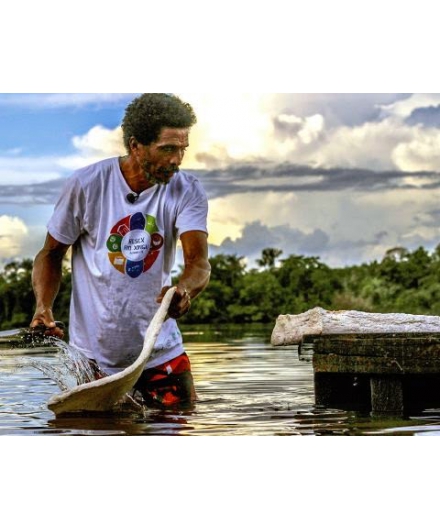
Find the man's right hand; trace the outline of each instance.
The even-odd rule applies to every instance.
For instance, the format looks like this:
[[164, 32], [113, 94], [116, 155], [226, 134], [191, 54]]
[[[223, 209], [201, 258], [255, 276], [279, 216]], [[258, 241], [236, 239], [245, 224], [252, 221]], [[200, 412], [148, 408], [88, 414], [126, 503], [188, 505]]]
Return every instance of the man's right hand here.
[[43, 326], [46, 328], [45, 335], [51, 336], [55, 336], [61, 339], [64, 337], [64, 331], [62, 328], [58, 327], [54, 319], [53, 314], [51, 309], [47, 309], [42, 311], [36, 311], [29, 327], [34, 328], [39, 326]]

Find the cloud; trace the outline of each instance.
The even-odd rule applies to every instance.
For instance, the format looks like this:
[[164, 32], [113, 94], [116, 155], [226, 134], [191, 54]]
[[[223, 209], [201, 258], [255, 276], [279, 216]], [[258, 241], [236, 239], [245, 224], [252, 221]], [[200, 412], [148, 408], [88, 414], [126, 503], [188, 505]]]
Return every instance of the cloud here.
[[[210, 255], [214, 256], [220, 253], [237, 255], [245, 258], [249, 267], [255, 267], [257, 259], [261, 258], [263, 248], [276, 248], [282, 250], [281, 260], [291, 255], [301, 255], [318, 257], [324, 263], [332, 267], [342, 267], [353, 264], [381, 261], [389, 249], [399, 245], [412, 251], [420, 246], [432, 251], [440, 242], [440, 232], [438, 226], [413, 226], [412, 231], [407, 224], [402, 226], [403, 233], [396, 232], [392, 226], [389, 230], [380, 230], [376, 232], [366, 229], [363, 234], [356, 227], [351, 231], [349, 226], [345, 232], [340, 232], [334, 227], [329, 227], [327, 231], [321, 228], [311, 228], [307, 231], [284, 224], [285, 225], [268, 226], [258, 221], [253, 221], [245, 224], [240, 236], [234, 239], [228, 237], [219, 245], [210, 244]], [[368, 213], [364, 211], [360, 214], [360, 218], [354, 224], [364, 226], [368, 221]], [[375, 224], [380, 225], [380, 220]]]
[[315, 166], [300, 165], [289, 163], [275, 164], [268, 162], [252, 163], [208, 171], [197, 170], [196, 172], [207, 191], [210, 198], [222, 197], [232, 194], [244, 194], [254, 192], [266, 193], [271, 191], [276, 192], [321, 191], [373, 191], [382, 192], [388, 189], [435, 189], [440, 187], [440, 173], [435, 171], [401, 171], [395, 170], [381, 171], [359, 168], [336, 167], [330, 168]]
[[98, 125], [90, 129], [84, 136], [74, 136], [72, 142], [75, 148], [84, 153], [89, 153], [93, 155], [105, 156], [105, 155], [109, 156], [121, 150], [123, 143], [122, 129], [119, 127], [110, 130], [100, 125]]
[[40, 183], [19, 185], [15, 184], [6, 184], [0, 185], [0, 204], [14, 204], [22, 206], [27, 205], [55, 204], [58, 197], [61, 192], [65, 179], [63, 178], [58, 178], [50, 181]]
[[305, 233], [300, 230], [284, 225], [269, 227], [263, 224], [259, 221], [255, 221], [244, 226], [241, 236], [234, 240], [228, 237], [223, 241], [221, 245], [211, 245], [211, 251], [214, 255], [219, 253], [234, 254], [247, 257], [252, 266], [252, 261], [261, 257], [261, 253], [264, 248], [277, 248], [283, 250], [288, 249], [288, 254], [301, 254], [312, 255], [319, 254], [328, 246], [329, 236], [320, 229], [316, 229], [309, 233]]
[[56, 157], [24, 157], [18, 156], [15, 152], [14, 156], [4, 156], [0, 157], [0, 185], [13, 183], [15, 186], [33, 184], [59, 178], [62, 173], [62, 169]]
[[212, 244], [219, 245], [227, 238], [234, 240], [240, 237], [246, 225], [258, 221], [270, 227], [284, 223], [297, 227], [297, 221], [294, 213], [299, 210], [298, 197], [293, 193], [279, 193], [273, 190], [265, 193], [251, 192], [244, 194], [231, 194], [227, 196], [210, 199], [208, 221], [209, 239]]
[[[435, 101], [435, 95], [427, 97], [396, 94], [285, 94], [189, 95], [186, 99], [193, 102], [200, 120], [191, 133], [191, 143], [183, 168], [212, 171], [211, 175], [225, 180], [217, 184], [224, 194], [229, 186], [232, 193], [239, 184], [229, 176], [242, 173], [247, 166], [250, 175], [252, 166], [261, 166], [261, 172], [253, 171], [257, 186], [262, 184], [261, 175], [263, 171], [269, 178], [272, 170], [280, 182], [291, 173], [295, 178], [295, 185], [299, 184], [297, 170], [301, 171], [311, 189], [321, 189], [329, 180], [326, 176], [332, 171], [342, 176], [342, 171], [351, 170], [350, 179], [367, 172], [374, 181], [373, 173], [379, 178], [389, 179], [382, 171], [436, 171], [437, 165], [436, 144], [439, 138], [436, 130], [422, 130], [403, 121], [417, 109], [417, 104]], [[61, 157], [33, 158], [6, 156], [0, 158], [0, 181], [30, 183], [56, 178], [97, 160], [125, 153], [120, 126], [108, 128], [98, 124], [82, 135], [75, 135], [72, 140], [73, 154]], [[128, 96], [123, 94], [24, 94], [17, 99], [43, 105], [60, 104], [85, 104], [92, 101], [113, 101]], [[0, 98], [0, 104], [9, 101], [7, 94]], [[341, 184], [341, 180], [334, 177], [333, 182]], [[276, 189], [279, 184], [273, 180], [272, 184]]]
[[22, 255], [24, 244], [27, 239], [29, 231], [24, 222], [20, 218], [4, 215], [0, 215], [0, 251], [1, 261], [4, 262], [7, 260]]
[[[59, 190], [60, 182], [75, 170], [103, 159], [125, 154], [120, 126], [111, 130], [97, 124], [84, 135], [77, 135], [72, 138], [72, 145], [75, 150], [72, 155], [64, 156], [54, 156], [32, 157], [20, 156], [21, 150], [12, 150], [8, 156], [0, 156], [0, 203], [7, 199], [8, 203], [14, 194], [24, 200], [32, 195], [30, 202], [41, 201], [53, 201], [55, 191]], [[41, 183], [48, 183], [47, 186], [34, 186]]]
[[437, 171], [440, 167], [440, 130], [436, 129], [428, 129], [418, 128], [413, 131], [412, 138], [407, 141], [402, 142], [393, 149], [391, 155], [396, 165], [403, 170], [410, 171], [417, 171], [423, 169], [430, 171]]
[[387, 250], [395, 246], [403, 246], [411, 250], [422, 244], [428, 249], [436, 248], [440, 240], [440, 229], [438, 207], [440, 196], [440, 190], [407, 187], [383, 189], [380, 193], [366, 189], [354, 191], [340, 189], [315, 191], [288, 191], [252, 192], [210, 199], [209, 238], [213, 253], [222, 252], [248, 256], [250, 261], [259, 258], [264, 247], [274, 247], [282, 249], [285, 256], [291, 254], [316, 255], [331, 267], [382, 259]]
[[273, 119], [275, 136], [284, 141], [287, 139], [296, 137], [297, 141], [307, 145], [317, 140], [320, 136], [324, 129], [324, 119], [321, 114], [317, 114], [303, 118], [301, 118], [293, 114], [281, 114]]
[[272, 115], [287, 114], [292, 114], [302, 118], [318, 114], [322, 115], [328, 127], [334, 129], [343, 126], [351, 128], [359, 126], [365, 123], [380, 121], [384, 117], [396, 113], [395, 109], [398, 104], [411, 98], [411, 94], [393, 93], [384, 94], [376, 93], [316, 93], [288, 94], [272, 94], [266, 95], [267, 102], [264, 107], [270, 109]]
[[29, 225], [21, 218], [15, 215], [0, 215], [0, 268], [12, 261], [17, 260], [21, 260], [25, 258], [34, 259], [37, 253], [42, 247], [47, 231], [44, 225], [35, 224]]
[[114, 129], [109, 129], [97, 124], [84, 135], [73, 136], [72, 143], [76, 150], [75, 154], [58, 159], [57, 163], [61, 166], [72, 171], [79, 168], [96, 162], [100, 160], [115, 156], [124, 155], [126, 151], [123, 143], [122, 130], [119, 126]]
[[[276, 248], [282, 250], [281, 260], [291, 255], [315, 256], [328, 265], [334, 267], [341, 267], [346, 265], [382, 259], [387, 251], [392, 245], [387, 243], [388, 233], [384, 231], [378, 232], [368, 237], [359, 237], [353, 233], [350, 238], [338, 240], [335, 236], [319, 228], [315, 228], [307, 232], [290, 226], [286, 224], [272, 227], [267, 226], [258, 221], [254, 221], [245, 225], [241, 236], [233, 240], [227, 237], [221, 245], [210, 245], [210, 254], [213, 256], [220, 253], [237, 255], [245, 257], [248, 267], [255, 267], [257, 259], [261, 258], [263, 248]], [[411, 242], [417, 244], [422, 240], [418, 239]], [[411, 244], [407, 239], [406, 244]]]
[[[373, 191], [380, 192], [391, 189], [436, 189], [440, 187], [440, 172], [432, 170], [422, 171], [401, 171], [397, 170], [377, 171], [362, 168], [336, 167], [329, 168], [288, 163], [275, 164], [268, 161], [253, 161], [247, 164], [238, 164], [222, 169], [193, 171], [200, 179], [211, 199], [239, 194], [280, 192], [319, 191]], [[81, 151], [75, 156], [55, 158], [27, 159], [0, 158], [0, 202], [15, 195], [23, 197], [32, 195], [37, 200], [52, 201], [64, 178], [77, 168], [114, 155], [113, 149], [117, 142], [110, 136], [104, 135], [101, 143], [84, 144]], [[418, 157], [423, 157], [423, 149], [417, 150], [417, 144], [407, 144], [405, 149], [396, 152], [395, 156], [406, 160], [407, 166], [417, 165]], [[436, 152], [435, 143], [431, 142], [426, 148], [432, 153], [432, 167], [436, 166], [435, 159], [440, 159]]]
[[433, 105], [427, 107], [417, 108], [411, 112], [411, 115], [404, 121], [409, 125], [422, 125], [425, 127], [432, 127], [436, 128], [440, 126], [440, 104], [435, 106]]
[[382, 116], [391, 116], [399, 118], [402, 120], [408, 119], [411, 123], [411, 116], [414, 116], [418, 109], [421, 109], [429, 107], [435, 107], [440, 104], [440, 94], [417, 94], [409, 94], [408, 97], [391, 102], [388, 104], [381, 104]]
[[[213, 170], [260, 161], [264, 161], [329, 168], [333, 167], [362, 168], [378, 171], [399, 169], [405, 171], [434, 170], [429, 158], [432, 151], [428, 147], [436, 142], [436, 131], [421, 131], [420, 120], [414, 121], [415, 116], [429, 105], [431, 116], [435, 114], [433, 109], [440, 105], [440, 95], [382, 94], [236, 94], [206, 95], [184, 94], [183, 98], [193, 102], [199, 117], [198, 123], [191, 132], [190, 145], [185, 166], [194, 169]], [[427, 156], [410, 156], [407, 152], [414, 151], [420, 144], [425, 151]], [[440, 114], [437, 109], [437, 121]]]

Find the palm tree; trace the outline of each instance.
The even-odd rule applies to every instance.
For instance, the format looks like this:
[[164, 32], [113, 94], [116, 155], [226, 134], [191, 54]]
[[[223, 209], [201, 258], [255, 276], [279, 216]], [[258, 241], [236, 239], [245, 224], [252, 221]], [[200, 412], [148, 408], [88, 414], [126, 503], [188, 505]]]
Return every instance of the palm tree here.
[[262, 258], [255, 261], [259, 266], [270, 269], [274, 267], [276, 258], [277, 258], [281, 255], [283, 251], [279, 249], [273, 248], [265, 248], [262, 252]]

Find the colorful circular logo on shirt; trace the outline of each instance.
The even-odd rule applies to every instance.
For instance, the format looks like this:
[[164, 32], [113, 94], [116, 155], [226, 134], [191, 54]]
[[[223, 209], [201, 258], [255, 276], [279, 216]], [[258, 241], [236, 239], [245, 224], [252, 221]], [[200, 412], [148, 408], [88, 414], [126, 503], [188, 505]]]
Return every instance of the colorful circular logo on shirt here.
[[111, 230], [110, 236], [107, 241], [108, 255], [110, 261], [115, 268], [122, 273], [134, 278], [150, 269], [158, 256], [164, 240], [158, 229], [155, 218], [150, 215], [138, 212], [119, 221]]

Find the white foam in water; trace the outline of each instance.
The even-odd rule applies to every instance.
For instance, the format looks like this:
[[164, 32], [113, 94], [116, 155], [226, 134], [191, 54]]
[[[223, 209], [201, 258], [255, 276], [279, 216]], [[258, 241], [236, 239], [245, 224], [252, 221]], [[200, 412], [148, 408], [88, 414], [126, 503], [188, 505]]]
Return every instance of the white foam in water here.
[[96, 374], [92, 368], [87, 358], [78, 350], [57, 338], [55, 342], [59, 352], [56, 358], [60, 362], [56, 364], [34, 360], [35, 359], [26, 360], [26, 363], [34, 367], [42, 372], [56, 383], [62, 391], [67, 391], [79, 385], [96, 380]]

